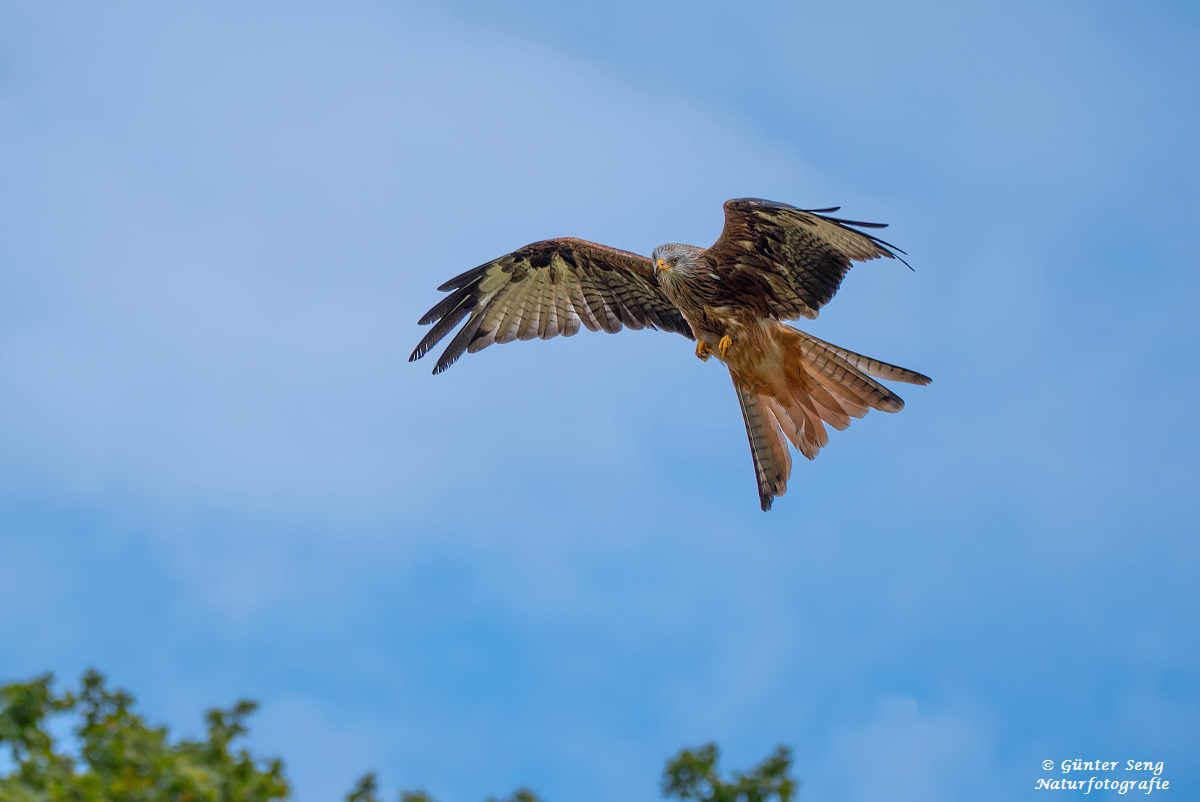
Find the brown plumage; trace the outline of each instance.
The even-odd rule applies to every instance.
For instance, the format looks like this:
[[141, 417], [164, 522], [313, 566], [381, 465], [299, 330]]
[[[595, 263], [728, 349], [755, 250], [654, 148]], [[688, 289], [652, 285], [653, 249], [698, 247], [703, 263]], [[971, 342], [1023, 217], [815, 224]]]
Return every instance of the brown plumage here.
[[791, 466], [788, 441], [811, 460], [828, 441], [825, 423], [840, 430], [872, 408], [897, 413], [904, 402], [875, 378], [928, 385], [929, 377], [834, 346], [780, 322], [803, 317], [813, 319], [836, 292], [852, 261], [899, 257], [900, 250], [858, 229], [884, 226], [825, 217], [837, 208], [809, 211], [757, 198], [726, 201], [724, 232], [710, 249], [672, 243], [655, 249], [652, 259], [570, 237], [534, 243], [453, 278], [438, 289], [452, 292], [418, 321], [433, 326], [409, 358], [418, 359], [467, 318], [433, 368], [439, 374], [466, 352], [475, 352], [495, 342], [574, 335], [581, 327], [609, 332], [650, 327], [678, 333], [698, 341], [696, 355], [705, 360], [714, 354], [727, 365], [737, 392], [750, 442], [762, 510], [785, 492]]
[[466, 317], [471, 316], [435, 364], [434, 374], [444, 371], [466, 351], [473, 353], [493, 343], [573, 335], [582, 327], [614, 333], [625, 327], [637, 330], [648, 326], [692, 337], [691, 329], [673, 304], [665, 298], [656, 280], [652, 263], [646, 257], [578, 239], [564, 238], [534, 243], [464, 273], [444, 283], [437, 289], [452, 292], [418, 321], [421, 325], [434, 324], [410, 357], [410, 361], [420, 358]]

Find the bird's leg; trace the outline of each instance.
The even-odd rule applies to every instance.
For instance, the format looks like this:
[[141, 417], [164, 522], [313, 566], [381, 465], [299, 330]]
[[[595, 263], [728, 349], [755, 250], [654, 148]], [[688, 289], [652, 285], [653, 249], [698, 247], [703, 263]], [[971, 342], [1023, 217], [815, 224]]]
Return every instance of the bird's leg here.
[[695, 353], [697, 357], [703, 361], [707, 361], [711, 356], [713, 352], [712, 351], [704, 339], [699, 339], [696, 346]]
[[732, 344], [732, 340], [727, 333], [720, 340], [718, 344], [718, 349], [721, 359], [725, 360], [728, 352]]

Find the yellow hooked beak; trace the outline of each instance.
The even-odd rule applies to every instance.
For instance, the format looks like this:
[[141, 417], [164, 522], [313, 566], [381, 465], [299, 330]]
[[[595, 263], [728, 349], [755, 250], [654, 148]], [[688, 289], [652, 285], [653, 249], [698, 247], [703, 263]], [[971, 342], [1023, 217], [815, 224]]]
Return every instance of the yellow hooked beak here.
[[657, 262], [657, 267], [659, 271], [670, 269], [665, 263], [664, 259], [658, 259]]

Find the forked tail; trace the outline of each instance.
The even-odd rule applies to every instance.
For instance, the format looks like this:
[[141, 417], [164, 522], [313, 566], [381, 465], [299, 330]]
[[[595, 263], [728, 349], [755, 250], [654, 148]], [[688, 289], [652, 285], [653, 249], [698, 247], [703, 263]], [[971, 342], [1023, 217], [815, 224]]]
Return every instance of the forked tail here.
[[784, 494], [791, 467], [791, 457], [789, 448], [781, 433], [780, 423], [775, 414], [774, 405], [770, 396], [759, 396], [734, 382], [741, 407], [751, 448], [762, 510], [766, 511], [771, 509], [773, 498]]
[[863, 417], [871, 408], [896, 413], [904, 407], [904, 401], [871, 377], [922, 385], [932, 381], [924, 375], [840, 348], [792, 328], [780, 325], [778, 335], [788, 357], [783, 362], [785, 375], [775, 381], [757, 382], [772, 389], [762, 392], [750, 389], [733, 376], [750, 443], [762, 510], [770, 510], [773, 498], [785, 494], [791, 467], [788, 440], [810, 461], [828, 441], [826, 422], [839, 430], [845, 429], [853, 418]]

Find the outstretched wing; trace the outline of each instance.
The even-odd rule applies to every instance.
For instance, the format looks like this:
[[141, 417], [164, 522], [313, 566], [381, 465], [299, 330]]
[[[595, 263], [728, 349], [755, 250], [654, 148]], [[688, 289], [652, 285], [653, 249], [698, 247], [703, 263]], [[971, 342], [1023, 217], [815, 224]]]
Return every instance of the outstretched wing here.
[[625, 327], [637, 330], [648, 326], [694, 338], [690, 327], [656, 282], [651, 261], [645, 257], [571, 237], [534, 243], [453, 278], [437, 289], [452, 292], [419, 320], [420, 325], [434, 325], [412, 353], [409, 362], [420, 358], [469, 315], [466, 324], [458, 331], [435, 365], [434, 374], [444, 371], [466, 351], [474, 353], [494, 343], [572, 335], [582, 327], [614, 333]]
[[836, 212], [838, 207], [816, 210], [800, 210], [785, 204], [759, 199], [734, 199], [724, 203], [725, 225], [719, 240], [705, 253], [708, 262], [732, 293], [758, 290], [769, 296], [765, 301], [773, 316], [779, 319], [816, 318], [819, 309], [833, 297], [853, 261], [864, 261], [882, 257], [902, 259], [900, 249], [852, 227], [883, 228], [884, 224], [864, 223], [828, 217], [817, 212]]

